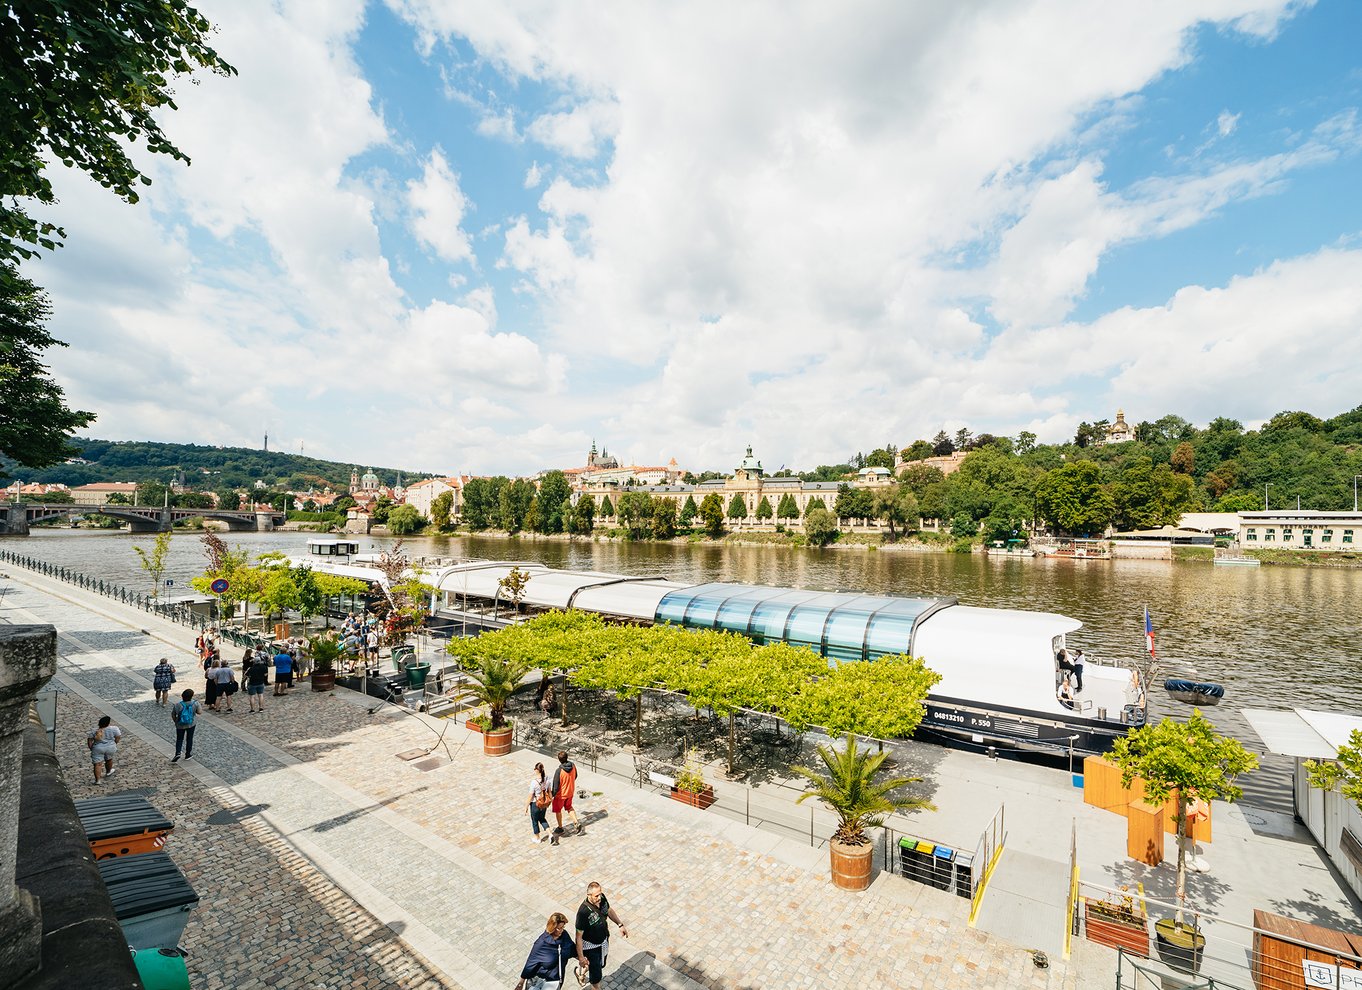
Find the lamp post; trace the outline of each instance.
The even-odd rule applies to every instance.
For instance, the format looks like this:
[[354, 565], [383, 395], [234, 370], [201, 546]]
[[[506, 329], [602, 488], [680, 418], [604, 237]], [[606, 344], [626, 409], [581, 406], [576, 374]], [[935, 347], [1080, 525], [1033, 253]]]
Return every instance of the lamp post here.
[[1264, 511], [1268, 511], [1269, 507], [1268, 502], [1268, 490], [1272, 485], [1272, 483], [1265, 483], [1265, 496]]

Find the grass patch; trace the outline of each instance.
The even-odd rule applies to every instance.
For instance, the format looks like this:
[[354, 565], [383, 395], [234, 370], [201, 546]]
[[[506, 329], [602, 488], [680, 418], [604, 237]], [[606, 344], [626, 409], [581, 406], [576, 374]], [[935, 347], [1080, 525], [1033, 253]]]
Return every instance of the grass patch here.
[[1325, 566], [1362, 567], [1362, 555], [1355, 551], [1310, 551], [1273, 548], [1275, 549], [1245, 549], [1244, 554], [1269, 565]]
[[1173, 560], [1184, 561], [1212, 562], [1214, 560], [1215, 552], [1213, 547], [1199, 546], [1172, 546]]

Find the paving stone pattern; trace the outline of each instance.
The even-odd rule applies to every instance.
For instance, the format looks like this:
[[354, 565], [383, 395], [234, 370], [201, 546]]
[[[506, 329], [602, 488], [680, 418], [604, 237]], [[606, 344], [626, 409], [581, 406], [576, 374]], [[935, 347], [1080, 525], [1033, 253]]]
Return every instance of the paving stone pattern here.
[[[284, 698], [266, 697], [266, 713], [246, 716], [242, 694], [235, 715], [206, 715], [194, 755], [233, 786], [222, 802], [268, 804], [271, 822], [303, 822], [308, 839], [345, 862], [377, 890], [445, 939], [509, 988], [548, 906], [573, 914], [590, 880], [601, 881], [634, 937], [612, 941], [609, 987], [817, 988], [870, 987], [1070, 988], [1082, 985], [1075, 968], [1052, 956], [1049, 970], [1036, 969], [1027, 950], [965, 926], [962, 913], [940, 918], [874, 891], [853, 895], [831, 888], [826, 870], [804, 868], [691, 824], [702, 811], [676, 813], [664, 799], [638, 794], [628, 782], [583, 772], [581, 785], [594, 793], [577, 807], [588, 826], [586, 836], [567, 836], [559, 847], [531, 844], [525, 802], [534, 755], [522, 751], [500, 760], [483, 757], [480, 737], [458, 726], [381, 710], [374, 715], [337, 695], [316, 695], [304, 688]], [[67, 673], [88, 689], [120, 702], [132, 718], [162, 738], [174, 738], [168, 715], [150, 703], [150, 668], [170, 648], [149, 638], [132, 639], [111, 619], [15, 584], [7, 601], [74, 631], [84, 643], [105, 643], [98, 657], [75, 655]], [[431, 747], [450, 763], [425, 773], [395, 754]], [[297, 884], [312, 883], [346, 903], [346, 894], [307, 870], [305, 860], [289, 852]], [[197, 965], [255, 954], [225, 943], [217, 956], [205, 945]], [[249, 888], [226, 856], [218, 882]], [[247, 817], [234, 827], [241, 832], [271, 831], [260, 819]], [[361, 911], [343, 915], [360, 928], [374, 920]], [[192, 668], [192, 656], [171, 657], [182, 672]], [[166, 624], [166, 633], [193, 643], [186, 631]], [[277, 834], [251, 839], [287, 848]], [[202, 685], [196, 671], [175, 687]], [[420, 958], [408, 950], [401, 959], [419, 967]], [[399, 949], [390, 936], [375, 944]], [[157, 622], [138, 613], [132, 623]]]

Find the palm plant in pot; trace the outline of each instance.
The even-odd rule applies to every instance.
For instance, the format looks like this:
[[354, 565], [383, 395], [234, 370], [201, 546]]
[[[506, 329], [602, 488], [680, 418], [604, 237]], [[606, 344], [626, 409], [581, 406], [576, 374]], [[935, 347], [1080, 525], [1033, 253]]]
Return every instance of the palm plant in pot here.
[[808, 798], [816, 798], [838, 815], [839, 825], [829, 843], [832, 881], [839, 889], [864, 890], [869, 886], [874, 846], [866, 830], [882, 825], [886, 815], [895, 811], [934, 809], [930, 803], [922, 799], [892, 793], [907, 784], [919, 782], [921, 778], [901, 777], [881, 779], [888, 753], [859, 747], [856, 736], [849, 731], [840, 750], [832, 745], [818, 745], [817, 752], [824, 770], [798, 766], [790, 768], [809, 782], [810, 786], [797, 800], [801, 803]]
[[510, 753], [512, 728], [505, 715], [506, 704], [527, 674], [536, 667], [529, 659], [492, 657], [484, 654], [475, 658], [475, 662], [464, 671], [470, 679], [461, 697], [488, 708], [483, 739], [485, 755], [500, 756]]
[[308, 641], [308, 654], [311, 660], [312, 670], [310, 677], [312, 689], [315, 692], [331, 691], [335, 686], [335, 664], [342, 654], [343, 650], [335, 635], [329, 632], [310, 637]]
[[1236, 740], [1216, 733], [1212, 725], [1196, 708], [1186, 724], [1166, 717], [1160, 723], [1134, 729], [1125, 737], [1117, 740], [1107, 757], [1122, 770], [1122, 785], [1129, 788], [1136, 777], [1144, 779], [1145, 800], [1158, 805], [1175, 796], [1178, 846], [1176, 889], [1177, 908], [1173, 917], [1155, 921], [1156, 946], [1161, 958], [1170, 966], [1193, 973], [1198, 972], [1205, 941], [1194, 916], [1189, 924], [1182, 906], [1187, 898], [1187, 852], [1190, 842], [1188, 809], [1193, 800], [1234, 802], [1243, 794], [1235, 782], [1238, 776], [1257, 768], [1259, 760]]
[[676, 777], [670, 795], [672, 799], [699, 809], [704, 810], [714, 804], [716, 800], [712, 786], [708, 785], [703, 774], [703, 767], [696, 751], [692, 748], [687, 753], [684, 765]]

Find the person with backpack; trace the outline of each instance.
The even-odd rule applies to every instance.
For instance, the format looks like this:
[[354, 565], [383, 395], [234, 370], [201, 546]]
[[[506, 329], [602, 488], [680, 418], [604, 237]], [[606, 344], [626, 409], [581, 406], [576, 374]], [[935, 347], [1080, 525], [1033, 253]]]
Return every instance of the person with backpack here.
[[186, 688], [181, 695], [181, 700], [172, 707], [171, 712], [176, 735], [175, 753], [171, 762], [180, 761], [182, 748], [185, 760], [191, 760], [196, 716], [204, 712], [198, 701], [194, 701], [194, 691]]
[[[552, 800], [544, 766], [540, 763], [536, 763], [533, 771], [532, 782], [528, 797], [528, 812], [531, 818], [532, 830], [532, 842], [539, 843], [549, 836], [549, 828], [547, 824], [547, 810]], [[540, 836], [541, 827], [545, 834]]]
[[563, 812], [567, 811], [570, 815], [577, 835], [584, 835], [584, 830], [573, 807], [573, 799], [577, 774], [576, 766], [570, 761], [567, 751], [559, 751], [558, 755], [559, 765], [554, 774], [552, 786], [552, 809], [556, 818], [556, 825], [553, 835], [552, 844], [557, 845], [561, 835], [565, 834], [563, 823]]

